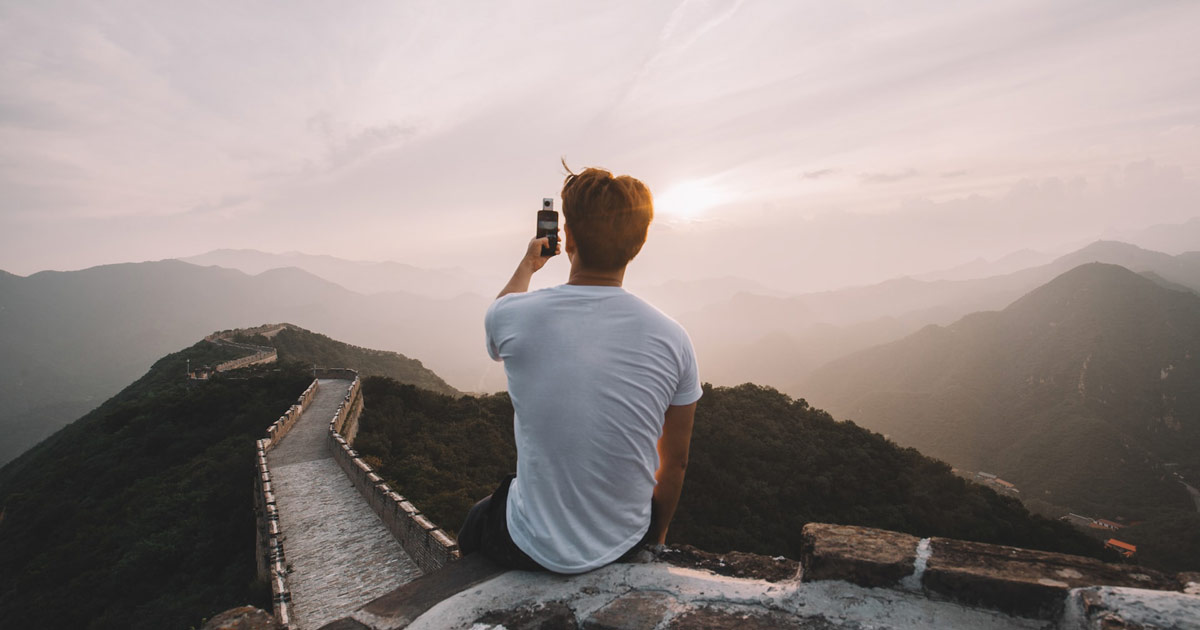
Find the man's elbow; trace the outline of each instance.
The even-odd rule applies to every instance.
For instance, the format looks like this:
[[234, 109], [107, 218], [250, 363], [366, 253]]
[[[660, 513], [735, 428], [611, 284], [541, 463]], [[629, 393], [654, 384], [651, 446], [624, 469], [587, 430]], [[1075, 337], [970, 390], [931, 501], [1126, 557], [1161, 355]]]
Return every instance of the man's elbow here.
[[688, 458], [686, 454], [681, 457], [673, 457], [663, 462], [663, 470], [681, 474], [686, 471], [688, 464]]

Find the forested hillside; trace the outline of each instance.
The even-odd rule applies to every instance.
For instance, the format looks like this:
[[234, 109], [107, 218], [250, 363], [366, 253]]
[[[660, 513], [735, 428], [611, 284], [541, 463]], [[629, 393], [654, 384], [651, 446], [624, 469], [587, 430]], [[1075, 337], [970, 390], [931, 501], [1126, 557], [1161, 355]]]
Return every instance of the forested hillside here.
[[[798, 557], [802, 525], [816, 521], [883, 527], [925, 536], [936, 535], [1092, 555], [1100, 554], [1099, 545], [1063, 524], [1030, 515], [1018, 502], [956, 477], [945, 464], [898, 446], [853, 424], [835, 421], [827, 414], [769, 388], [746, 385], [733, 388], [707, 387], [697, 409], [691, 457], [682, 501], [668, 540], [687, 543], [718, 552], [734, 550]], [[515, 469], [511, 403], [506, 395], [452, 398], [373, 377], [364, 382], [365, 409], [355, 447], [372, 461], [386, 478], [448, 531], [456, 531], [471, 504], [489, 493], [503, 476]]]
[[253, 510], [254, 442], [312, 381], [301, 365], [284, 365], [237, 371], [206, 382], [186, 381], [185, 363], [212, 364], [244, 354], [242, 350], [202, 342], [157, 361], [148, 373], [87, 415], [64, 428], [0, 469], [0, 623], [5, 628], [137, 629], [156, 630], [198, 627], [203, 618], [234, 606], [250, 603], [270, 609], [270, 587], [256, 583], [255, 523]]

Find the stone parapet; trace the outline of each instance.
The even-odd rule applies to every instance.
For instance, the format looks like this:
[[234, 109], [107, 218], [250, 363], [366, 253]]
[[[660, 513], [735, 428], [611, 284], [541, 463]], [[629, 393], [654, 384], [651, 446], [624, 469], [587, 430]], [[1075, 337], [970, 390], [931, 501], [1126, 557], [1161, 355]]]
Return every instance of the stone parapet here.
[[284, 555], [283, 542], [279, 527], [279, 512], [271, 482], [271, 475], [265, 454], [284, 437], [313, 399], [319, 386], [318, 380], [314, 380], [287, 411], [267, 428], [267, 437], [256, 441], [256, 510], [258, 526], [256, 538], [258, 575], [271, 583], [274, 616], [282, 627], [287, 628], [291, 622], [291, 594], [287, 584], [287, 567]]
[[1019, 616], [1040, 619], [1056, 619], [1062, 614], [1068, 594], [1072, 589], [1096, 586], [1130, 587], [1163, 591], [1181, 590], [1182, 586], [1177, 578], [1135, 565], [1112, 564], [1085, 557], [941, 538], [921, 539], [904, 534], [871, 528], [823, 524], [809, 524], [804, 527], [801, 557], [803, 581], [842, 580], [864, 586], [900, 588], [954, 601], [968, 606], [988, 608]]
[[315, 396], [319, 381], [314, 380], [293, 405], [273, 423], [267, 428], [267, 437], [271, 447], [275, 446], [291, 429]]
[[326, 368], [317, 367], [313, 369], [315, 378], [350, 380], [358, 380], [358, 372], [352, 369], [344, 368]]
[[348, 394], [329, 425], [329, 446], [334, 458], [366, 501], [379, 516], [392, 534], [425, 574], [431, 573], [461, 556], [455, 540], [427, 518], [410, 502], [391, 488], [350, 445], [357, 430], [357, 420], [364, 406], [357, 377]]
[[227, 338], [240, 331], [220, 331], [206, 336], [205, 340], [214, 344], [240, 349], [250, 352], [250, 355], [220, 363], [214, 367], [216, 372], [223, 372], [259, 364], [267, 364], [276, 362], [278, 357], [277, 350], [272, 347], [235, 342]]

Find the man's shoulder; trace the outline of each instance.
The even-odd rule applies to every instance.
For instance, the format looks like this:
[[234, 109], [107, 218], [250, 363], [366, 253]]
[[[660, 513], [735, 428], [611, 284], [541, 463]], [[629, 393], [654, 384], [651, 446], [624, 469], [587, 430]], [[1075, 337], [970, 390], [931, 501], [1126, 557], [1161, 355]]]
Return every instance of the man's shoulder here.
[[493, 311], [514, 308], [520, 308], [522, 304], [535, 303], [549, 298], [548, 293], [553, 287], [524, 292], [512, 293], [500, 297], [493, 301], [489, 307], [489, 311]]
[[672, 317], [660, 309], [652, 303], [634, 294], [628, 294], [631, 299], [644, 314], [646, 318], [655, 321], [664, 328], [686, 334], [684, 327]]

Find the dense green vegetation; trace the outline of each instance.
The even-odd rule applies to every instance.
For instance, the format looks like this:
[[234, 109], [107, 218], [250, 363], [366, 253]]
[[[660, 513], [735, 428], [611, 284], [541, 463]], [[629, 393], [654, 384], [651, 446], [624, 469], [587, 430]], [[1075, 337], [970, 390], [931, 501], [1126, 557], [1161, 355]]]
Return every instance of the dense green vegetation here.
[[269, 338], [259, 335], [237, 335], [235, 341], [276, 348], [280, 361], [290, 361], [323, 367], [348, 367], [359, 371], [361, 376], [383, 376], [439, 393], [455, 395], [460, 393], [436, 374], [423, 366], [421, 362], [398, 353], [364, 348], [337, 341], [324, 335], [290, 325]]
[[202, 342], [158, 361], [146, 375], [97, 408], [0, 469], [0, 618], [6, 628], [166, 629], [199, 626], [202, 619], [228, 608], [249, 603], [270, 609], [270, 587], [256, 582], [253, 499], [254, 441], [304, 389], [312, 378], [297, 366], [239, 371], [203, 383], [185, 380], [185, 363], [214, 364], [245, 352]]
[[[837, 422], [827, 414], [769, 388], [745, 385], [733, 388], [707, 388], [698, 406], [688, 475], [680, 507], [668, 538], [717, 552], [732, 550], [798, 556], [802, 525], [817, 521], [881, 527], [926, 536], [935, 535], [1099, 556], [1099, 544], [1063, 524], [1029, 514], [1018, 502], [954, 476], [947, 465], [896, 445], [851, 423]], [[456, 531], [472, 503], [490, 493], [501, 477], [515, 469], [511, 403], [506, 395], [450, 398], [377, 377], [364, 383], [365, 408], [355, 446], [402, 492], [445, 529]]]
[[1200, 513], [1175, 512], [1147, 522], [1122, 529], [1112, 535], [1118, 539], [1138, 546], [1138, 563], [1169, 571], [1200, 571]]

